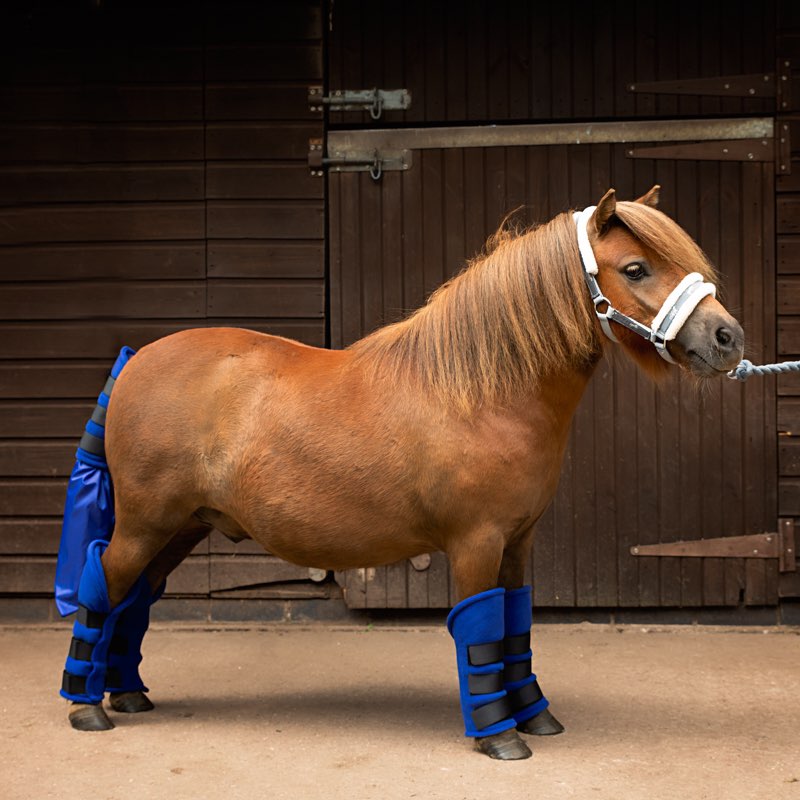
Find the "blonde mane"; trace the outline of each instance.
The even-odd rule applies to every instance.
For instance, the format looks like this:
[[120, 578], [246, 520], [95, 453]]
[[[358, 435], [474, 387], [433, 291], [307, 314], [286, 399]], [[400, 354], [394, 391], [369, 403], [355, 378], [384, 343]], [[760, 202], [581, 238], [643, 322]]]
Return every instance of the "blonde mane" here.
[[[523, 388], [532, 389], [547, 375], [566, 369], [585, 369], [603, 353], [596, 319], [583, 276], [572, 213], [562, 213], [546, 224], [521, 232], [501, 228], [489, 241], [485, 252], [470, 261], [462, 272], [437, 289], [423, 306], [403, 321], [383, 327], [350, 346], [356, 360], [376, 374], [389, 374], [396, 380], [414, 379], [450, 407], [466, 412], [487, 404], [507, 401]], [[714, 271], [700, 249], [677, 224], [653, 208], [630, 202], [617, 204], [618, 217], [637, 238], [664, 259], [714, 280]]]

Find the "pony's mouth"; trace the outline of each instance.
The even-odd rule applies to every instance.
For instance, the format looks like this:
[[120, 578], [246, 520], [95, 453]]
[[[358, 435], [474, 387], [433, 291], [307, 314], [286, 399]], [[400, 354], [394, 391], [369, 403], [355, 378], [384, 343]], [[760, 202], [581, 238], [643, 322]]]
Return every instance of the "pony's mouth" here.
[[695, 350], [687, 350], [686, 353], [688, 360], [688, 364], [694, 373], [703, 376], [720, 376], [724, 375], [736, 365], [717, 367], [705, 358], [705, 357]]

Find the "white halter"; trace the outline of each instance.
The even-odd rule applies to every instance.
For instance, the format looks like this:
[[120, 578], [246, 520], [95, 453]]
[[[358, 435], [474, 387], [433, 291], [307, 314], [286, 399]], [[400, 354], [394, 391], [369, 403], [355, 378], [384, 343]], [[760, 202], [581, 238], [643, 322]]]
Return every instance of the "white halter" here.
[[[661, 357], [672, 363], [676, 363], [667, 350], [667, 343], [675, 338], [680, 330], [702, 299], [708, 296], [716, 297], [716, 288], [714, 284], [705, 281], [701, 274], [694, 272], [686, 275], [668, 296], [649, 326], [642, 324], [615, 309], [602, 292], [596, 279], [599, 269], [588, 237], [588, 222], [597, 206], [591, 206], [573, 215], [577, 228], [577, 237], [585, 278], [602, 328], [607, 337], [613, 341], [618, 341], [611, 328], [611, 321], [621, 324], [654, 344]], [[600, 306], [606, 306], [606, 311], [600, 311]]]

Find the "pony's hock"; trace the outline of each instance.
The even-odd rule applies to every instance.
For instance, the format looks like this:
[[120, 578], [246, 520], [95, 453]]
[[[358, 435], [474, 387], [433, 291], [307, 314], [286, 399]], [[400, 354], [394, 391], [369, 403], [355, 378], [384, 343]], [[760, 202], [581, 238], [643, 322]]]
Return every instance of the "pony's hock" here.
[[[98, 730], [113, 727], [99, 703], [110, 690], [112, 709], [133, 712], [151, 709], [137, 668], [155, 589], [214, 527], [236, 540], [251, 537], [271, 553], [301, 566], [330, 570], [371, 567], [438, 551], [447, 555], [460, 598], [447, 621], [455, 642], [464, 728], [480, 751], [499, 759], [526, 758], [531, 753], [517, 732], [547, 735], [563, 730], [548, 708], [530, 663], [531, 589], [523, 585], [536, 523], [554, 496], [573, 413], [606, 346], [618, 346], [655, 377], [675, 365], [701, 378], [722, 377], [741, 361], [743, 331], [715, 297], [715, 272], [689, 235], [656, 209], [657, 186], [636, 202], [617, 202], [613, 189], [576, 219], [568, 212], [522, 235], [500, 231], [489, 251], [433, 294], [426, 305], [403, 321], [380, 329], [345, 350], [325, 350], [242, 329], [188, 329], [150, 344], [116, 369], [112, 403], [106, 402], [89, 433], [102, 443], [105, 458], [82, 447], [67, 503], [59, 564], [59, 599], [81, 605], [61, 694], [77, 703], [69, 714], [75, 728]], [[84, 445], [98, 450], [98, 441], [87, 437]]]

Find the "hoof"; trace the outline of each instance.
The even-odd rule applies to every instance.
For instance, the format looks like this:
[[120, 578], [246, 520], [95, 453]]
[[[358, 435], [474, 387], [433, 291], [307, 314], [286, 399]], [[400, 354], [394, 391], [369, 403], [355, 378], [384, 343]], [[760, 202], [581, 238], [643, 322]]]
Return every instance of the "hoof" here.
[[116, 712], [127, 713], [136, 713], [149, 711], [154, 709], [154, 705], [142, 691], [132, 691], [128, 692], [110, 693], [109, 698], [111, 708]]
[[564, 732], [565, 728], [547, 709], [543, 709], [539, 714], [524, 722], [517, 725], [517, 730], [527, 734], [538, 735], [556, 735]]
[[476, 749], [494, 759], [503, 760], [517, 760], [526, 759], [532, 756], [532, 751], [513, 729], [494, 735], [475, 739]]
[[83, 731], [103, 731], [112, 729], [115, 727], [104, 711], [102, 705], [93, 705], [74, 703], [69, 713], [69, 720], [73, 729]]

